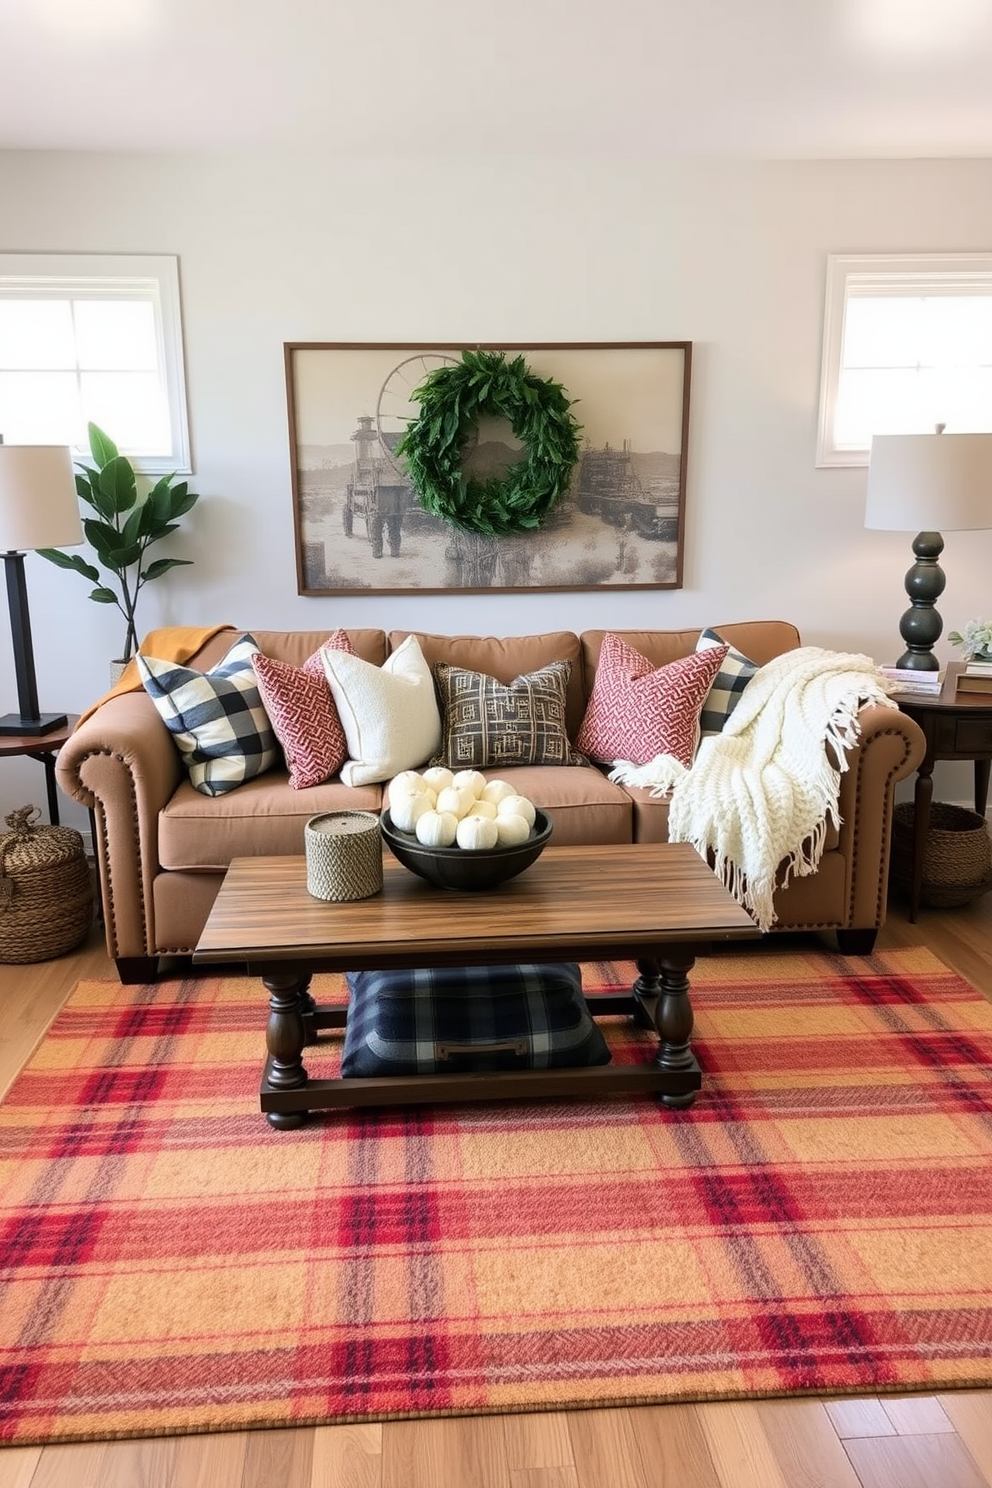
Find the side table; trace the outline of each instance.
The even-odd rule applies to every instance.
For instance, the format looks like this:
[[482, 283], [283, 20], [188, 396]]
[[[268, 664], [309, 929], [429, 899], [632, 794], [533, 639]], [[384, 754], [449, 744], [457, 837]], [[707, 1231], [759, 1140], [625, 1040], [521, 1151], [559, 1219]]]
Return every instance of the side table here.
[[12, 735], [0, 736], [0, 757], [26, 756], [42, 763], [45, 773], [49, 819], [52, 825], [59, 825], [58, 797], [55, 774], [55, 759], [60, 748], [66, 743], [80, 715], [69, 715], [66, 725], [43, 735]]
[[936, 760], [970, 760], [974, 762], [975, 780], [975, 811], [984, 817], [986, 811], [992, 762], [992, 695], [957, 691], [957, 679], [964, 666], [963, 662], [948, 664], [940, 693], [931, 696], [898, 692], [892, 695], [899, 708], [918, 723], [925, 735], [926, 754], [917, 771], [914, 800], [914, 831], [909, 920], [915, 923], [920, 905], [924, 858], [933, 790], [932, 775]]

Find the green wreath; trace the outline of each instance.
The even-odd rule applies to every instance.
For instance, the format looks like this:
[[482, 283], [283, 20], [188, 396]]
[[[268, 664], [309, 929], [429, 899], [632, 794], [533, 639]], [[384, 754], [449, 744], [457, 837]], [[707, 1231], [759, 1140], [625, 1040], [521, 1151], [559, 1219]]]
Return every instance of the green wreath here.
[[[520, 354], [508, 362], [503, 352], [464, 350], [459, 363], [444, 365], [430, 372], [412, 396], [421, 409], [396, 446], [425, 509], [466, 531], [498, 537], [538, 528], [567, 489], [579, 452], [581, 427], [570, 412], [572, 403], [559, 383], [535, 376]], [[465, 477], [461, 464], [467, 442], [481, 415], [505, 417], [527, 450], [527, 458], [515, 464], [501, 477], [482, 481]]]

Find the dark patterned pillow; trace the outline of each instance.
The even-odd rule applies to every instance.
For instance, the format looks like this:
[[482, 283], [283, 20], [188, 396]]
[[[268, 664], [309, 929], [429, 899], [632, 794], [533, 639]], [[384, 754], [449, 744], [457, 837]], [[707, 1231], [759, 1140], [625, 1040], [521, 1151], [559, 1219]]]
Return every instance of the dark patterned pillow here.
[[275, 765], [280, 759], [280, 749], [260, 696], [252, 661], [259, 648], [251, 635], [245, 634], [208, 673], [163, 660], [138, 654], [135, 658], [144, 687], [176, 743], [188, 771], [191, 784], [200, 792], [209, 796], [223, 795]]
[[700, 717], [700, 736], [719, 734], [739, 702], [745, 688], [758, 669], [758, 665], [726, 642], [715, 629], [704, 629], [695, 645], [697, 652], [728, 644], [728, 651], [704, 701]]
[[455, 769], [507, 767], [517, 765], [585, 765], [588, 760], [571, 746], [566, 729], [566, 691], [571, 669], [570, 660], [558, 660], [505, 684], [494, 677], [441, 662], [435, 663], [433, 670], [442, 716], [442, 751], [430, 763]]
[[342, 1077], [356, 1077], [598, 1065], [610, 1062], [610, 1051], [582, 996], [580, 968], [575, 962], [348, 973], [349, 1004], [341, 1068]]

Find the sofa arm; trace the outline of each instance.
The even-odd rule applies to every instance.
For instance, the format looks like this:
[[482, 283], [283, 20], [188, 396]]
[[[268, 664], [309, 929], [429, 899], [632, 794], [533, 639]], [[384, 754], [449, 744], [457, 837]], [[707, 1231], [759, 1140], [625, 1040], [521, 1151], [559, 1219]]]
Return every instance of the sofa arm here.
[[159, 870], [158, 816], [183, 778], [183, 765], [173, 739], [144, 691], [116, 695], [105, 702], [78, 727], [56, 757], [56, 778], [67, 795], [91, 810], [94, 827], [94, 853], [99, 873], [108, 952], [116, 959], [153, 955], [155, 945], [153, 883]]
[[839, 847], [847, 862], [845, 925], [852, 927], [879, 927], [884, 923], [887, 899], [890, 842], [896, 784], [913, 773], [925, 756], [925, 738], [917, 723], [899, 710], [875, 704], [863, 707], [859, 713], [860, 743], [847, 752], [848, 770], [841, 776]]

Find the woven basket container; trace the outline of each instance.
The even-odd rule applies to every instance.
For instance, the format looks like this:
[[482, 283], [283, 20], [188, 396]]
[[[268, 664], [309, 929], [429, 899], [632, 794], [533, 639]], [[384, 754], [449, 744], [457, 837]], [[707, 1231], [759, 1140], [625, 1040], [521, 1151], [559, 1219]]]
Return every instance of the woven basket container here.
[[321, 814], [310, 819], [305, 826], [305, 846], [308, 893], [317, 898], [333, 901], [350, 901], [370, 897], [382, 890], [383, 883], [381, 830], [379, 816], [354, 810]]
[[[985, 819], [979, 813], [955, 805], [934, 802], [931, 807], [924, 854], [921, 902], [934, 907], [953, 907], [964, 905], [992, 888], [992, 842]], [[900, 803], [894, 808], [891, 859], [892, 880], [899, 888], [909, 890], [911, 884], [915, 816], [913, 803]]]
[[76, 948], [86, 936], [93, 921], [95, 895], [80, 833], [69, 828], [35, 824], [41, 812], [32, 805], [11, 813], [5, 820], [11, 830], [0, 836], [0, 963], [22, 964], [55, 958]]

